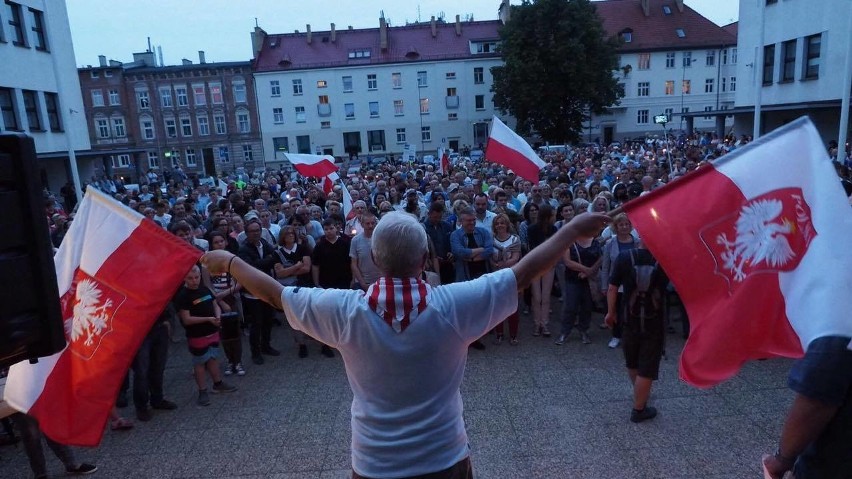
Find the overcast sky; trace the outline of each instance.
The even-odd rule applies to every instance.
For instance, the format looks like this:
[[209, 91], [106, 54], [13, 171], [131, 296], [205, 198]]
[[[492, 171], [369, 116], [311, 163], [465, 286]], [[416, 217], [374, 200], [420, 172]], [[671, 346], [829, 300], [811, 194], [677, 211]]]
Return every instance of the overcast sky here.
[[[183, 57], [198, 62], [198, 50], [205, 50], [207, 62], [250, 60], [251, 56], [250, 34], [256, 23], [269, 33], [290, 33], [296, 30], [304, 32], [306, 24], [311, 24], [313, 31], [328, 30], [333, 22], [337, 29], [378, 27], [382, 10], [393, 27], [443, 14], [447, 21], [453, 21], [458, 13], [463, 19], [470, 14], [476, 20], [495, 20], [500, 0], [424, 0], [420, 3], [406, 0], [250, 0], [156, 0], [134, 1], [96, 0], [66, 0], [78, 66], [98, 64], [98, 55], [125, 62], [132, 60], [132, 53], [146, 51], [148, 36], [154, 46], [162, 46], [164, 62], [168, 65], [179, 64]], [[739, 0], [686, 0], [686, 4], [717, 24], [724, 25], [737, 20]], [[521, 0], [512, 0], [517, 5]]]

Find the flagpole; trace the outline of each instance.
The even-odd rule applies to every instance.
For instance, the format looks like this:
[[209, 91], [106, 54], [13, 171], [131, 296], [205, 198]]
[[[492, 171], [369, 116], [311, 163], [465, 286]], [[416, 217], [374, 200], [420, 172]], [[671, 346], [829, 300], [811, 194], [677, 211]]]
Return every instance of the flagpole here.
[[[847, 48], [844, 68], [842, 88], [841, 104], [837, 160], [840, 164], [845, 165], [846, 155], [846, 151], [847, 133], [849, 129], [850, 89], [850, 84], [852, 84], [852, 48]], [[852, 10], [850, 8], [849, 19], [849, 25], [847, 29], [847, 35], [852, 35]]]

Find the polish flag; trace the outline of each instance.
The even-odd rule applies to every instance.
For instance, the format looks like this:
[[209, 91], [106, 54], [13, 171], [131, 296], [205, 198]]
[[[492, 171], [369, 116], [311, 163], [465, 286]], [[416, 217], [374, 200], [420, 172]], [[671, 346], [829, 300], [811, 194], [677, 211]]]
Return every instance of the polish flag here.
[[527, 142], [494, 116], [492, 122], [491, 133], [486, 148], [485, 157], [490, 161], [495, 162], [513, 170], [519, 177], [535, 182], [539, 181], [539, 173], [546, 164], [536, 153]]
[[340, 177], [337, 173], [332, 173], [332, 174], [323, 178], [321, 185], [322, 190], [326, 196], [332, 192], [334, 185], [334, 181]]
[[449, 154], [445, 149], [440, 157], [440, 173], [445, 174], [449, 173], [450, 167]]
[[344, 215], [347, 221], [355, 217], [356, 213], [353, 207], [353, 201], [350, 193], [347, 187], [341, 183], [342, 195], [342, 207]]
[[56, 442], [80, 446], [95, 446], [99, 444], [122, 381], [142, 341], [179, 286], [186, 273], [202, 254], [197, 249], [165, 231], [161, 226], [124, 206], [93, 188], [89, 188], [70, 228], [54, 258], [67, 344], [63, 351], [32, 364], [27, 361], [17, 363], [10, 368], [4, 398], [11, 406], [36, 418], [45, 434]]
[[811, 340], [830, 335], [852, 337], [852, 322], [847, 318], [852, 308], [852, 295], [839, 291], [852, 283], [852, 255], [841, 246], [844, 239], [852, 238], [852, 217], [846, 197], [820, 137], [810, 120], [805, 116], [764, 137], [624, 206], [638, 232], [673, 282], [688, 312], [692, 330], [681, 357], [680, 378], [698, 387], [710, 387], [734, 375], [744, 362], [761, 357], [802, 357]]
[[302, 176], [322, 178], [338, 171], [338, 167], [334, 162], [334, 157], [330, 155], [321, 155], [299, 154], [287, 153], [285, 156], [295, 168]]
[[444, 148], [440, 146], [437, 150], [437, 156], [438, 160], [436, 172], [440, 174], [445, 174], [443, 159], [445, 152]]

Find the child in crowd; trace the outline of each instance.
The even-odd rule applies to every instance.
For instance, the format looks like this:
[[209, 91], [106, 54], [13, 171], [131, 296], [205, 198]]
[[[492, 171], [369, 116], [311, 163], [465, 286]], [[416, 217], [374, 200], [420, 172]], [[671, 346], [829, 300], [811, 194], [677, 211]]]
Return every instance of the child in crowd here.
[[186, 331], [188, 346], [193, 358], [194, 373], [199, 392], [196, 404], [207, 407], [210, 403], [208, 392], [205, 369], [213, 382], [212, 393], [237, 391], [237, 388], [222, 381], [218, 362], [220, 337], [219, 333], [221, 310], [214, 298], [213, 292], [201, 283], [200, 268], [196, 264], [189, 272], [185, 278], [184, 285], [179, 292], [175, 301], [181, 321]]

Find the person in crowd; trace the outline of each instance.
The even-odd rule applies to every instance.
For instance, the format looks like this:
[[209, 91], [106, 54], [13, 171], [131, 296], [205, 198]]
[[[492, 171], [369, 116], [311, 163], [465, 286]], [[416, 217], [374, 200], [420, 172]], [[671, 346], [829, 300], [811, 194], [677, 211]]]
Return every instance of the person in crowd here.
[[[324, 236], [318, 242], [311, 255], [312, 271], [312, 278], [315, 286], [327, 289], [350, 289], [352, 285], [352, 276], [351, 261], [349, 255], [351, 242], [347, 236], [339, 233], [337, 221], [333, 218], [329, 218], [323, 221]], [[322, 354], [328, 357], [334, 357], [333, 351], [327, 343], [322, 345]]]
[[[554, 271], [547, 271], [540, 277], [532, 281], [531, 290], [531, 311], [533, 316], [534, 326], [533, 336], [551, 337], [551, 333], [548, 327], [550, 316], [550, 305], [551, 295], [554, 278]], [[554, 212], [548, 203], [542, 202], [538, 207], [538, 213], [536, 222], [528, 227], [527, 234], [530, 252], [541, 245], [556, 232]]]
[[[246, 372], [242, 362], [242, 336], [240, 328], [239, 309], [238, 304], [241, 285], [235, 281], [231, 275], [226, 272], [218, 275], [210, 274], [210, 282], [216, 300], [222, 312], [221, 319], [221, 344], [227, 361], [224, 371], [225, 376], [235, 374], [239, 376], [244, 376]], [[229, 247], [228, 240], [234, 240], [225, 232], [218, 228], [212, 232], [209, 237], [211, 251], [222, 249], [234, 253]], [[227, 227], [227, 220], [221, 220]]]
[[[602, 247], [600, 275], [601, 292], [605, 296], [608, 289], [610, 276], [615, 262], [621, 252], [636, 249], [637, 240], [632, 233], [633, 229], [630, 221], [625, 213], [620, 213], [613, 218], [613, 222], [608, 228], [616, 231]], [[618, 288], [611, 341], [607, 344], [609, 348], [617, 348], [621, 341], [624, 321], [623, 286]]]
[[28, 458], [30, 467], [36, 479], [48, 479], [47, 465], [42, 445], [42, 438], [64, 466], [66, 475], [73, 476], [94, 474], [98, 469], [96, 465], [78, 461], [70, 447], [56, 442], [43, 435], [36, 419], [24, 413], [17, 413], [13, 415], [13, 419], [21, 435], [25, 452]]
[[[455, 261], [456, 282], [460, 282], [473, 280], [490, 272], [491, 266], [491, 257], [494, 252], [492, 235], [489, 230], [476, 226], [476, 218], [474, 210], [470, 208], [465, 208], [459, 214], [462, 226], [450, 235], [451, 250]], [[473, 349], [483, 350], [486, 346], [478, 340], [470, 344]]]
[[479, 192], [474, 198], [474, 208], [476, 215], [476, 226], [491, 231], [492, 229], [492, 223], [497, 214], [489, 210], [489, 204], [488, 195]]
[[361, 220], [362, 232], [354, 236], [350, 243], [350, 249], [349, 256], [351, 259], [351, 269], [356, 288], [366, 291], [379, 277], [379, 272], [372, 257], [371, 242], [372, 233], [377, 224], [377, 218], [371, 213], [368, 212], [361, 215]]
[[[311, 257], [311, 249], [303, 238], [301, 242], [295, 226], [287, 225], [282, 228], [276, 253], [282, 261], [274, 266], [274, 278], [283, 286], [311, 286], [313, 281], [310, 279], [312, 266]], [[298, 349], [298, 358], [304, 358], [308, 356], [307, 342], [310, 338], [302, 331], [294, 330], [293, 337]]]
[[[273, 312], [269, 305], [245, 290], [242, 295], [243, 312], [249, 327], [249, 342], [253, 364], [262, 365], [265, 361], [263, 356], [279, 356], [280, 352], [271, 346], [271, 334], [273, 319]], [[274, 247], [261, 237], [262, 226], [258, 219], [254, 218], [248, 221], [245, 228], [246, 240], [240, 247], [239, 255], [242, 260], [266, 274], [271, 276], [275, 264], [281, 261], [274, 253]]]
[[455, 281], [455, 277], [454, 258], [452, 252], [450, 241], [450, 235], [454, 229], [450, 223], [442, 219], [445, 212], [445, 204], [439, 201], [435, 201], [430, 205], [426, 220], [422, 223], [434, 249], [435, 256], [437, 260], [440, 280], [441, 284], [449, 284]]
[[556, 341], [557, 346], [564, 344], [574, 326], [580, 333], [582, 344], [591, 344], [591, 339], [588, 333], [590, 324], [593, 304], [590, 279], [598, 274], [602, 260], [600, 246], [594, 237], [580, 237], [564, 255], [564, 260], [566, 269], [565, 278], [565, 288], [563, 292], [564, 312], [561, 324], [560, 335]]
[[[491, 258], [492, 271], [498, 271], [502, 269], [511, 268], [519, 261], [521, 256], [520, 239], [514, 232], [510, 219], [505, 213], [499, 213], [492, 222], [492, 228], [494, 251]], [[504, 339], [504, 325], [508, 327], [509, 337], [509, 343], [513, 346], [518, 345], [519, 315], [516, 307], [514, 312], [507, 317], [505, 321], [497, 325], [494, 330], [495, 334], [495, 345], [501, 345]]]

